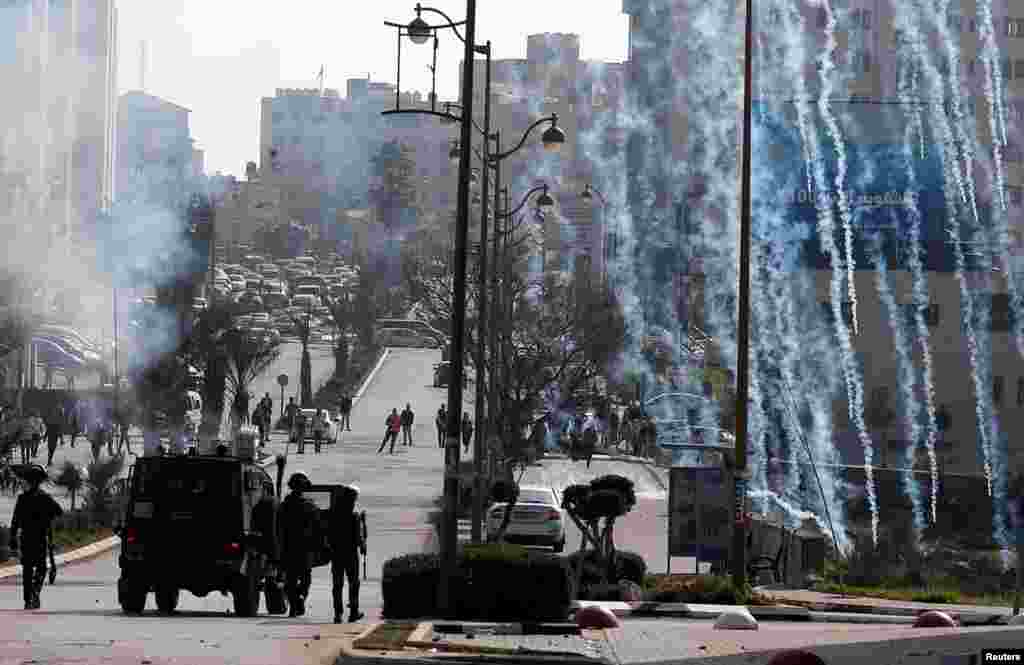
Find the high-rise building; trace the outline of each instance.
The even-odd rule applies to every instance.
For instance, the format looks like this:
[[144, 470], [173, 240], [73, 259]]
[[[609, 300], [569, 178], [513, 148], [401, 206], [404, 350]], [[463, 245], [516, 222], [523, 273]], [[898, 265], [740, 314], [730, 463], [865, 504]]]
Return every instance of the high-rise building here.
[[[1024, 228], [1024, 181], [1021, 127], [1024, 83], [1024, 8], [1018, 3], [993, 0], [991, 22], [975, 0], [951, 2], [946, 15], [895, 0], [853, 0], [840, 3], [798, 3], [791, 12], [779, 7], [754, 14], [754, 91], [755, 127], [771, 140], [755, 144], [754, 215], [770, 214], [780, 233], [779, 250], [799, 254], [799, 261], [785, 262], [794, 280], [808, 280], [830, 331], [838, 314], [847, 322], [860, 379], [861, 415], [844, 389], [833, 396], [829, 435], [846, 463], [863, 464], [866, 457], [858, 416], [866, 420], [875, 464], [925, 466], [923, 432], [932, 425], [918, 409], [927, 394], [944, 416], [936, 446], [939, 464], [946, 471], [978, 473], [986, 468], [985, 442], [997, 449], [1024, 424], [1024, 362], [1014, 340], [1014, 312], [1007, 275], [1017, 271]], [[708, 125], [736, 111], [739, 97], [721, 98], [719, 107], [696, 106], [694, 87], [724, 88], [721, 81], [709, 81], [709, 72], [735, 78], [742, 70], [713, 60], [743, 55], [743, 6], [714, 36], [736, 45], [707, 57], [698, 26], [687, 13], [697, 6], [685, 0], [623, 0], [630, 29], [628, 92], [635, 118], [627, 140], [628, 204], [635, 232], [646, 238], [664, 233], [667, 220], [682, 220], [676, 254], [687, 259], [669, 271], [674, 281], [688, 286], [686, 323], [706, 327], [705, 312], [723, 309], [725, 290], [708, 276], [716, 269], [699, 251], [700, 225], [718, 227], [704, 238], [734, 233], [738, 220], [722, 212], [738, 202], [739, 186], [733, 155], [721, 154], [713, 172], [699, 172], [710, 151], [730, 152], [720, 135], [704, 143]], [[822, 248], [816, 218], [826, 200], [837, 225], [844, 225], [838, 191], [821, 191], [806, 153], [819, 138], [821, 149], [812, 155], [834, 183], [841, 152], [848, 168], [845, 184], [853, 241], [851, 254], [830, 258]], [[947, 177], [957, 171], [965, 186], [963, 200], [976, 200], [977, 221], [961, 210]], [[855, 264], [842, 283], [843, 303], [833, 303], [834, 264]], [[931, 385], [907, 381], [905, 370], [921, 376], [925, 347], [931, 362]], [[929, 304], [919, 311], [930, 335], [920, 336], [914, 287], [923, 288]], [[911, 244], [922, 249], [923, 280], [910, 269]], [[959, 215], [965, 226], [959, 247], [951, 241], [949, 223]], [[735, 181], [735, 199], [724, 205], [723, 177]], [[879, 262], [885, 264], [890, 303], [880, 292]], [[763, 186], [789, 178], [798, 185], [784, 192]], [[1018, 466], [1024, 452], [1010, 442], [1010, 467]], [[912, 346], [910, 361], [900, 357], [899, 335]], [[811, 111], [801, 126], [796, 110], [802, 99]], [[781, 235], [797, 228], [811, 229], [807, 238]], [[1001, 171], [1006, 193], [992, 185], [997, 168]], [[910, 420], [922, 431], [920, 440], [910, 441]], [[836, 123], [829, 131], [821, 109], [829, 109]], [[917, 241], [906, 231], [919, 218]], [[991, 36], [994, 58], [986, 58], [987, 37]], [[905, 155], [910, 154], [914, 181], [907, 174]], [[953, 138], [943, 139], [943, 124], [953, 128]], [[839, 373], [840, 368], [823, 366], [819, 371]], [[628, 257], [638, 265], [651, 257]], [[644, 285], [657, 294], [660, 282]], [[765, 196], [780, 197], [766, 206]]]
[[139, 91], [129, 91], [119, 98], [117, 163], [118, 200], [162, 204], [176, 211], [187, 202], [193, 180], [195, 152], [189, 126], [190, 110], [162, 98]]
[[46, 218], [55, 240], [73, 248], [82, 230], [99, 212], [108, 209], [114, 194], [117, 45], [117, 12], [115, 0], [95, 0], [85, 3], [72, 0], [17, 0], [0, 5], [0, 76], [9, 92], [0, 108], [0, 215], [15, 213]]

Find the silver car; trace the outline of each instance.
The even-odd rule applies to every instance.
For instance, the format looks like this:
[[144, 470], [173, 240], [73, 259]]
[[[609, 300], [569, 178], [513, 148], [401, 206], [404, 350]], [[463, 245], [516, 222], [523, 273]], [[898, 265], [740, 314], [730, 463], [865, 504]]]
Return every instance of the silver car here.
[[[556, 492], [549, 487], [520, 487], [518, 500], [514, 506], [505, 537], [506, 542], [528, 545], [549, 546], [558, 554], [564, 550], [566, 538], [564, 511], [561, 507]], [[493, 541], [497, 535], [507, 507], [507, 503], [497, 503], [488, 510], [486, 527], [488, 541]]]

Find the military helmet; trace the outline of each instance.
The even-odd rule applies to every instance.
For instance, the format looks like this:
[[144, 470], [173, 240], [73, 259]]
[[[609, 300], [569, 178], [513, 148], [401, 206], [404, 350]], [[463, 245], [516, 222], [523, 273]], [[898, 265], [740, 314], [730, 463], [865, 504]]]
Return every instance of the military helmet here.
[[293, 490], [304, 489], [311, 485], [311, 482], [308, 476], [304, 471], [298, 470], [291, 474], [288, 481], [288, 487]]
[[353, 500], [359, 497], [359, 487], [353, 484], [349, 484], [342, 487], [342, 492], [346, 495], [350, 496]]
[[23, 478], [27, 481], [35, 481], [42, 482], [48, 479], [48, 475], [44, 467], [38, 464], [30, 464], [22, 473]]

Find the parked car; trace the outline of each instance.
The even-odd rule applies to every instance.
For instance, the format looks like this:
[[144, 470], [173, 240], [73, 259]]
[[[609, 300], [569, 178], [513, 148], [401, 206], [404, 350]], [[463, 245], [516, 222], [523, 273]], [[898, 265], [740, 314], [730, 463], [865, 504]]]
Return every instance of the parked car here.
[[[563, 552], [566, 540], [565, 517], [556, 492], [551, 488], [536, 486], [522, 486], [519, 491], [519, 497], [513, 508], [505, 536], [505, 541], [513, 543], [551, 547], [555, 553]], [[493, 541], [499, 531], [508, 503], [497, 503], [488, 510], [487, 519], [487, 541]]]
[[[444, 361], [434, 366], [433, 387], [446, 387], [449, 385], [451, 373], [451, 365], [450, 361]], [[463, 378], [464, 386], [468, 384], [468, 372], [464, 372]]]

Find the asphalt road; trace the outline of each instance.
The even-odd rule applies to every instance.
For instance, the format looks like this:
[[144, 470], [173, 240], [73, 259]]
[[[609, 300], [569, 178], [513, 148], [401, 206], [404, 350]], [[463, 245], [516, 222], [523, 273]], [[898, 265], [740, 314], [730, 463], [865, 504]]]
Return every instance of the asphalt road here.
[[[275, 663], [284, 662], [272, 641], [313, 635], [312, 625], [330, 621], [333, 615], [329, 566], [315, 569], [306, 618], [294, 619], [263, 616], [249, 620], [230, 617], [231, 597], [213, 593], [202, 599], [182, 592], [178, 613], [170, 617], [157, 616], [152, 596], [143, 617], [123, 617], [117, 604], [116, 583], [119, 574], [116, 551], [61, 569], [56, 585], [44, 588], [41, 611], [23, 612], [20, 579], [0, 582], [0, 664], [25, 661], [29, 654], [39, 663], [83, 662], [79, 658], [109, 653], [159, 655], [166, 659], [152, 662], [203, 662], [202, 657], [215, 658], [217, 662]], [[443, 456], [437, 447], [432, 415], [446, 398], [446, 391], [431, 387], [433, 365], [441, 360], [439, 350], [401, 349], [392, 351], [353, 410], [352, 431], [344, 433], [343, 441], [320, 454], [296, 455], [294, 446], [288, 447], [288, 471], [303, 468], [316, 483], [357, 483], [361, 489], [360, 508], [367, 510], [369, 531], [368, 580], [362, 583], [361, 604], [370, 619], [378, 618], [381, 600], [380, 579], [383, 562], [396, 554], [421, 551], [431, 531], [426, 518], [442, 488]], [[393, 407], [402, 408], [409, 402], [417, 414], [413, 447], [396, 446], [395, 455], [377, 455], [385, 415]], [[298, 350], [287, 351], [261, 380], [268, 390], [283, 367], [298, 366]], [[313, 355], [313, 379], [331, 372], [334, 361], [327, 349]], [[286, 451], [283, 432], [271, 444], [275, 451]], [[183, 548], [183, 565], [188, 560]]]

